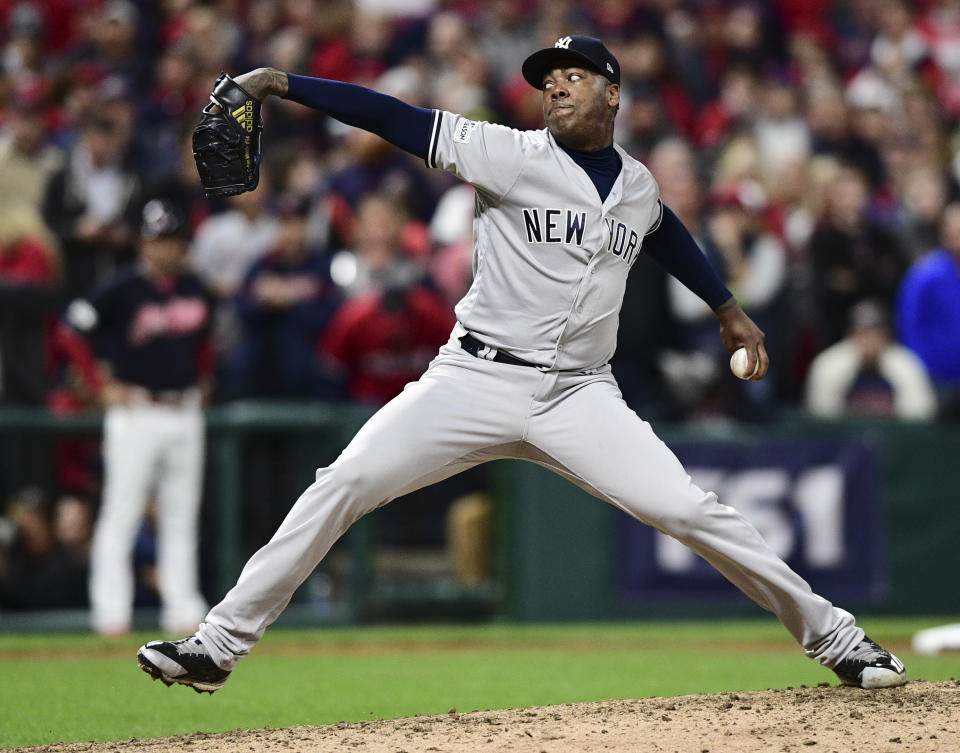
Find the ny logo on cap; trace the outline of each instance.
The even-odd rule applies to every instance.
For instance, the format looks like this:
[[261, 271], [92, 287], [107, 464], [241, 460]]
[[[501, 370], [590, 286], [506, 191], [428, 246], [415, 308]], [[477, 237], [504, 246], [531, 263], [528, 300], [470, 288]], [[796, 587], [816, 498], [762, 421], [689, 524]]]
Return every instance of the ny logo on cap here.
[[614, 71], [612, 66], [611, 63], [607, 62], [606, 67], [608, 71], [612, 74], [614, 74]]
[[568, 49], [573, 39], [569, 36], [565, 36], [559, 39], [558, 39], [554, 46], [555, 48]]

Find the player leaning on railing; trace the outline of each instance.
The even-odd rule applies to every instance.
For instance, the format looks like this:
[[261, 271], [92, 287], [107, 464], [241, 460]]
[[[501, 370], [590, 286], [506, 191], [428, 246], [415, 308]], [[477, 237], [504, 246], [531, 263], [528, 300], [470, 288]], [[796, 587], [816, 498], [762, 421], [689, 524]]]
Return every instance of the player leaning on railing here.
[[[245, 657], [339, 536], [358, 518], [399, 496], [491, 459], [520, 458], [548, 467], [593, 494], [691, 547], [762, 607], [775, 613], [811, 658], [834, 670], [845, 684], [871, 688], [905, 684], [903, 664], [863, 634], [851, 615], [820, 597], [780, 559], [736, 510], [718, 503], [716, 494], [697, 488], [674, 455], [623, 401], [609, 364], [614, 351], [626, 278], [639, 253], [647, 253], [712, 306], [727, 350], [747, 349], [749, 378], [763, 380], [769, 366], [762, 335], [726, 289], [675, 215], [659, 201], [658, 186], [647, 169], [613, 143], [614, 118], [619, 104], [620, 65], [598, 39], [570, 35], [528, 57], [522, 68], [527, 81], [541, 91], [546, 130], [522, 131], [410, 105], [361, 87], [260, 69], [236, 78], [241, 89], [208, 110], [235, 132], [201, 140], [198, 159], [208, 190], [255, 181], [246, 171], [259, 131], [237, 130], [259, 121], [259, 101], [274, 94], [322, 111], [345, 123], [370, 130], [435, 167], [453, 172], [476, 188], [473, 284], [456, 308], [458, 323], [425, 374], [372, 417], [333, 464], [319, 471], [271, 540], [248, 561], [235, 587], [211, 610], [196, 635], [175, 642], [153, 641], [139, 649], [139, 663], [153, 677], [210, 691], [221, 687], [240, 658]], [[221, 138], [240, 158], [222, 158], [216, 145]], [[240, 166], [232, 176], [214, 166]]]

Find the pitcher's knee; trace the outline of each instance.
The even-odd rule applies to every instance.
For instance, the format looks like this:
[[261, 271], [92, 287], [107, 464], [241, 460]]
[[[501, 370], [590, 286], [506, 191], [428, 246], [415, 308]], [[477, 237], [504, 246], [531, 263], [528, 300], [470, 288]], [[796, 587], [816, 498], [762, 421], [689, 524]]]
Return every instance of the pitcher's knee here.
[[695, 497], [684, 497], [658, 517], [657, 526], [660, 530], [681, 541], [688, 540], [698, 531], [704, 529], [717, 506], [717, 496], [711, 492]]
[[328, 495], [330, 489], [337, 489], [343, 497], [365, 505], [379, 505], [387, 494], [382, 490], [387, 486], [381, 477], [376, 468], [369, 465], [365, 466], [351, 461], [343, 462], [339, 461], [329, 466], [318, 470], [316, 476], [316, 483], [328, 485]]

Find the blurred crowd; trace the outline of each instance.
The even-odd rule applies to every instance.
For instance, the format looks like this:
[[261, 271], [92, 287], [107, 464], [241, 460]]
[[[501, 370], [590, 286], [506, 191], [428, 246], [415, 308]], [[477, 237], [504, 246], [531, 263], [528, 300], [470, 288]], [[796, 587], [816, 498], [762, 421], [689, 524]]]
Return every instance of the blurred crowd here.
[[[614, 369], [626, 399], [641, 415], [674, 420], [719, 416], [762, 421], [799, 406], [823, 417], [870, 414], [921, 420], [958, 420], [960, 404], [960, 0], [107, 0], [0, 0], [0, 401], [71, 412], [97, 406], [56, 330], [66, 306], [136, 259], [140, 210], [149, 199], [166, 198], [188, 219], [188, 262], [216, 296], [214, 400], [281, 397], [383, 403], [421, 373], [453, 325], [453, 306], [471, 282], [472, 188], [369, 135], [285, 100], [265, 104], [264, 166], [257, 191], [217, 202], [203, 198], [190, 150], [190, 133], [221, 69], [236, 74], [261, 66], [363, 84], [410, 102], [522, 128], [542, 128], [540, 94], [523, 81], [519, 65], [530, 52], [573, 32], [600, 36], [622, 63], [623, 86], [615, 140], [652, 170], [665, 203], [680, 217], [751, 317], [765, 330], [772, 364], [768, 379], [753, 384], [732, 378], [712, 314], [700, 300], [642, 256], [630, 275]], [[90, 493], [89, 446], [67, 446], [61, 491]], [[54, 546], [60, 507], [48, 517], [47, 546]], [[39, 506], [17, 503], [24, 519]]]

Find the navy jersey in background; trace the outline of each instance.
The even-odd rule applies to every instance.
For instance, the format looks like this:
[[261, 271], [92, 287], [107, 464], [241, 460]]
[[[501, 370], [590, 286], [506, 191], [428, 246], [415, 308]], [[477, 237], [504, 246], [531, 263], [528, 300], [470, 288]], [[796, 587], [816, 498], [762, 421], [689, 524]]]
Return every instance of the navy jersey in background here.
[[152, 391], [179, 390], [195, 386], [200, 378], [202, 357], [209, 338], [212, 296], [196, 275], [186, 273], [161, 281], [148, 277], [138, 265], [109, 280], [86, 299], [75, 301], [67, 310], [67, 320], [72, 326], [89, 337], [98, 354], [110, 362], [116, 379], [143, 387]]

